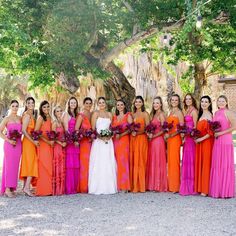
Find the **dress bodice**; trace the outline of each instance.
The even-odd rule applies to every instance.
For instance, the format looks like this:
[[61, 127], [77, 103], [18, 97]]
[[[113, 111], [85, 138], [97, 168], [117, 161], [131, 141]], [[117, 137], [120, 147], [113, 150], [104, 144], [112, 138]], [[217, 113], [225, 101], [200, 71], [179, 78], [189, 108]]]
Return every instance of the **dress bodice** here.
[[96, 129], [99, 134], [101, 131], [102, 130], [109, 129], [111, 122], [110, 118], [108, 118], [98, 117], [96, 121]]
[[185, 115], [184, 118], [185, 123], [188, 128], [193, 128], [194, 127], [194, 123], [193, 118], [191, 115]]
[[82, 116], [83, 120], [82, 121], [81, 128], [84, 129], [91, 129], [91, 125], [90, 121], [88, 117], [82, 113], [80, 115]]
[[154, 117], [151, 122], [152, 124], [156, 126], [155, 134], [156, 133], [157, 133], [161, 131], [161, 123], [158, 119]]
[[6, 127], [7, 129], [7, 134], [10, 134], [8, 133], [14, 130], [17, 130], [20, 134], [22, 130], [22, 124], [20, 123], [8, 123]]
[[42, 131], [42, 135], [45, 137], [47, 137], [47, 131], [51, 131], [51, 126], [52, 122], [51, 124], [51, 119], [49, 119], [45, 121], [44, 120], [40, 129]]
[[142, 132], [144, 131], [145, 127], [145, 119], [142, 117], [138, 117], [134, 118], [134, 123], [139, 123], [140, 124], [140, 128], [139, 131]]
[[75, 117], [71, 117], [69, 121], [68, 122], [68, 130], [69, 132], [73, 132], [75, 129], [76, 122], [76, 118]]
[[170, 123], [174, 124], [173, 125], [173, 127], [170, 131], [170, 133], [172, 133], [176, 132], [177, 128], [177, 126], [179, 123], [179, 118], [178, 117], [173, 115], [169, 115], [167, 118], [167, 122]]
[[230, 123], [225, 114], [225, 109], [220, 109], [217, 111], [216, 112], [214, 116], [213, 121], [217, 121], [220, 122], [221, 126], [221, 131], [228, 129], [230, 127]]

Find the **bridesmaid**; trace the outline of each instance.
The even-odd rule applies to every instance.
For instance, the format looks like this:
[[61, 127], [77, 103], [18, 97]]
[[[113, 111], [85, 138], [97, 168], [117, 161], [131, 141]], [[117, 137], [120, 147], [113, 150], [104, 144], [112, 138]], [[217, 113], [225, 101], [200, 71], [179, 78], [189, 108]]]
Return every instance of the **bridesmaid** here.
[[[18, 116], [17, 113], [19, 106], [19, 105], [18, 101], [14, 100], [12, 100], [10, 106], [10, 115], [4, 118], [0, 125], [0, 137], [4, 139], [5, 140], [4, 145], [4, 155], [2, 175], [1, 191], [0, 193], [5, 195], [10, 198], [15, 197], [15, 191], [17, 187], [18, 175], [19, 164], [21, 155], [22, 147], [21, 141], [20, 137], [15, 140], [14, 139], [10, 139], [9, 134], [11, 132], [15, 130], [17, 130], [20, 134], [22, 130], [21, 119], [22, 118]], [[6, 128], [7, 130], [7, 136], [3, 133]]]
[[[195, 174], [194, 170], [195, 166], [195, 147], [196, 145], [194, 139], [187, 134], [184, 138], [183, 150], [182, 161], [181, 177], [180, 194], [183, 195], [192, 195], [195, 193], [194, 190], [194, 174]], [[196, 101], [193, 96], [190, 93], [185, 95], [184, 102], [184, 118], [185, 124], [189, 130], [196, 128], [198, 114], [196, 102]]]
[[[78, 143], [71, 143], [73, 144], [68, 144], [66, 147], [66, 168], [65, 189], [65, 193], [68, 194], [73, 194], [77, 193], [77, 191], [79, 180], [79, 150]], [[63, 118], [63, 122], [65, 131], [71, 133], [75, 130], [76, 120], [78, 113], [78, 102], [76, 98], [75, 97], [71, 97], [68, 101], [67, 106], [67, 111], [64, 113]]]
[[180, 98], [178, 94], [173, 94], [170, 99], [170, 113], [168, 117], [167, 118], [167, 122], [173, 124], [173, 128], [164, 136], [167, 140], [167, 148], [168, 170], [168, 185], [169, 191], [175, 193], [179, 192], [180, 184], [180, 153], [181, 141], [181, 137], [177, 130], [177, 125], [179, 124], [183, 124], [184, 122], [184, 117], [182, 112]]
[[130, 177], [131, 191], [135, 193], [138, 192], [145, 192], [146, 188], [145, 183], [146, 168], [148, 151], [148, 143], [147, 136], [145, 132], [145, 128], [149, 123], [149, 115], [145, 110], [144, 101], [142, 97], [143, 96], [136, 96], [134, 103], [133, 112], [132, 116], [133, 114], [134, 123], [139, 123], [141, 126], [138, 132], [133, 132], [131, 133], [130, 144]]
[[20, 178], [24, 180], [24, 185], [23, 192], [28, 196], [34, 196], [31, 191], [30, 188], [30, 184], [36, 182], [36, 180], [38, 176], [38, 165], [37, 150], [37, 146], [39, 146], [39, 142], [38, 141], [34, 141], [31, 137], [31, 133], [35, 128], [35, 120], [34, 113], [35, 105], [35, 101], [33, 97], [29, 97], [26, 99], [26, 103], [25, 112], [23, 113], [22, 122], [22, 131], [24, 135], [22, 143], [22, 155], [20, 173]]
[[[89, 161], [91, 145], [91, 140], [88, 139], [90, 138], [83, 138], [80, 143], [80, 149], [79, 160], [80, 164], [79, 177], [79, 183], [77, 189], [78, 192], [83, 193], [88, 193], [88, 183], [89, 165]], [[91, 124], [91, 111], [92, 105], [93, 103], [91, 98], [90, 97], [86, 97], [83, 101], [83, 112], [78, 115], [76, 122], [75, 130], [83, 129], [84, 130], [90, 130], [92, 129]]]
[[210, 180], [210, 186], [209, 195], [215, 198], [230, 198], [235, 196], [235, 180], [234, 157], [234, 150], [232, 137], [232, 133], [236, 128], [236, 120], [235, 115], [232, 111], [228, 109], [228, 99], [224, 95], [220, 95], [217, 101], [217, 105], [219, 110], [215, 113], [213, 120], [220, 122], [221, 126], [220, 132], [215, 132], [215, 139], [212, 154], [212, 162]]
[[211, 166], [211, 161], [213, 141], [212, 135], [213, 135], [209, 128], [209, 125], [208, 120], [212, 120], [212, 107], [211, 98], [208, 96], [203, 96], [200, 100], [200, 105], [198, 117], [197, 128], [201, 133], [201, 137], [195, 140], [196, 144], [195, 170], [195, 185], [194, 183], [195, 192], [201, 193], [202, 196], [207, 196], [209, 191], [210, 172]]
[[53, 114], [55, 119], [54, 120], [52, 124], [52, 130], [58, 133], [59, 133], [57, 141], [54, 143], [53, 154], [53, 176], [52, 181], [53, 187], [52, 185], [53, 191], [53, 195], [63, 195], [65, 192], [65, 152], [64, 148], [66, 147], [66, 142], [59, 141], [62, 139], [64, 133], [64, 129], [62, 121], [62, 107], [58, 106], [54, 108]]
[[36, 195], [39, 196], [45, 196], [52, 195], [52, 179], [53, 157], [53, 149], [54, 141], [52, 141], [48, 140], [46, 133], [47, 131], [51, 131], [52, 124], [51, 119], [49, 112], [50, 112], [50, 107], [48, 101], [42, 101], [39, 108], [39, 112], [40, 116], [38, 118], [36, 122], [35, 130], [41, 130], [42, 132], [42, 136], [40, 137], [38, 151], [38, 177], [36, 187]]
[[151, 123], [157, 127], [154, 134], [148, 134], [149, 139], [148, 156], [147, 166], [146, 181], [146, 189], [150, 191], [154, 191], [163, 192], [167, 191], [167, 179], [166, 160], [166, 156], [165, 143], [163, 135], [163, 131], [161, 130], [161, 126], [165, 120], [165, 115], [163, 109], [163, 103], [161, 97], [154, 97], [151, 115], [152, 120]]
[[125, 130], [125, 128], [128, 123], [132, 123], [132, 116], [127, 110], [125, 102], [122, 100], [117, 100], [116, 107], [115, 115], [113, 116], [112, 125], [113, 127], [117, 126], [121, 126], [122, 128], [122, 133], [118, 134], [115, 135], [113, 139], [114, 146], [115, 152], [115, 156], [117, 164], [117, 185], [118, 191], [128, 191], [130, 190], [129, 169], [129, 144], [130, 146], [129, 139], [129, 131]]

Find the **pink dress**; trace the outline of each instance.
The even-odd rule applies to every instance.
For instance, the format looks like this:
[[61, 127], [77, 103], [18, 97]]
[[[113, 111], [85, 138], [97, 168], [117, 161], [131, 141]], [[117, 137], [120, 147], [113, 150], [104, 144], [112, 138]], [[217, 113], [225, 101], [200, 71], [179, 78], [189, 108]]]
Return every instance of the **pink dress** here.
[[[14, 146], [6, 141], [4, 143], [4, 157], [3, 164], [2, 179], [1, 190], [1, 194], [5, 193], [6, 188], [11, 188], [16, 189], [17, 187], [18, 175], [20, 159], [21, 158], [22, 146], [21, 140], [19, 137], [15, 146]], [[22, 132], [22, 125], [19, 123], [8, 123], [6, 127], [7, 129], [7, 133], [12, 130], [17, 130], [18, 132]]]
[[[181, 177], [180, 194], [183, 195], [191, 195], [195, 194], [194, 187], [195, 166], [195, 142], [193, 138], [192, 139], [189, 135], [185, 135], [185, 142], [183, 146], [183, 153], [182, 162]], [[186, 115], [184, 118], [186, 126], [191, 129], [194, 127], [194, 123], [193, 118], [191, 115]]]
[[[73, 194], [77, 193], [77, 189], [79, 180], [79, 147], [77, 147], [72, 143], [73, 144], [68, 144], [66, 147], [66, 173], [65, 192], [67, 194]], [[68, 130], [69, 132], [73, 132], [75, 130], [76, 118], [72, 117], [71, 117], [68, 123]]]
[[[235, 196], [235, 180], [234, 157], [234, 151], [232, 137], [232, 133], [228, 133], [215, 138], [213, 147], [212, 156], [212, 162], [210, 178], [210, 184], [209, 195], [215, 198], [229, 198]], [[230, 123], [227, 118], [225, 114], [225, 109], [221, 109], [216, 112], [213, 121], [219, 121], [221, 125], [221, 131], [225, 130], [230, 128]]]
[[[55, 143], [54, 147], [53, 164], [53, 195], [61, 195], [65, 193], [65, 153], [64, 149], [60, 144], [56, 143]], [[62, 127], [57, 127], [55, 131], [60, 133], [59, 137], [59, 141], [62, 136], [64, 132], [64, 128]]]
[[[146, 189], [152, 191], [158, 191], [160, 192], [167, 191], [167, 176], [166, 153], [165, 142], [163, 136], [163, 135], [151, 139], [149, 143], [148, 152], [147, 169], [146, 174]], [[158, 127], [156, 131], [156, 133], [160, 132], [161, 128], [161, 123], [158, 119], [154, 118], [151, 122]]]

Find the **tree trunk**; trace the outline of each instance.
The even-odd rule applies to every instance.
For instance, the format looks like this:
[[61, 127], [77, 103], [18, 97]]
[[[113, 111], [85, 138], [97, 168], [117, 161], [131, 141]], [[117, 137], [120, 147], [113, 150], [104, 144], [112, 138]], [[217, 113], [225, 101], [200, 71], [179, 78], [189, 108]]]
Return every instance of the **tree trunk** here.
[[109, 88], [112, 93], [113, 93], [115, 101], [116, 100], [120, 99], [124, 100], [129, 111], [130, 110], [131, 110], [132, 105], [134, 97], [135, 97], [135, 89], [131, 86], [129, 82], [123, 73], [120, 68], [115, 65], [114, 62], [109, 62], [105, 69], [105, 70], [113, 75], [108, 79], [105, 82], [105, 87]]
[[71, 76], [67, 76], [64, 72], [61, 72], [56, 78], [60, 85], [71, 93], [73, 94], [74, 93], [77, 91], [80, 85], [79, 81], [76, 75]]
[[194, 65], [194, 72], [195, 70], [194, 77], [195, 81], [194, 94], [196, 99], [199, 100], [200, 100], [200, 98], [203, 94], [204, 88], [207, 84], [207, 81], [205, 71], [204, 65], [201, 63]]

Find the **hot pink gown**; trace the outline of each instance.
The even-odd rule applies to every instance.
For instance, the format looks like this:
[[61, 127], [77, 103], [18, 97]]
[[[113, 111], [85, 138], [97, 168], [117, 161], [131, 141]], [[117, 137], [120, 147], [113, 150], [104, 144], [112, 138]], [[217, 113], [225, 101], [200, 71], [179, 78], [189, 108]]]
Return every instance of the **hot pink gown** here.
[[[66, 147], [66, 173], [65, 192], [67, 194], [73, 194], [77, 193], [77, 189], [79, 180], [79, 147], [77, 147], [72, 143], [73, 144], [68, 144]], [[73, 132], [75, 130], [76, 118], [72, 117], [71, 117], [68, 123], [68, 130], [69, 132]]]
[[[235, 180], [234, 157], [234, 151], [232, 137], [232, 133], [228, 133], [215, 138], [213, 148], [212, 157], [212, 161], [210, 179], [210, 184], [209, 195], [215, 198], [229, 198], [235, 196]], [[213, 121], [219, 121], [221, 125], [221, 131], [228, 129], [230, 127], [230, 123], [227, 118], [225, 114], [225, 109], [219, 109], [215, 114]]]
[[[181, 182], [180, 189], [179, 193], [182, 195], [190, 195], [195, 194], [194, 187], [195, 166], [195, 142], [193, 138], [192, 139], [189, 135], [185, 135], [185, 142], [183, 146], [182, 168], [181, 171]], [[194, 127], [194, 123], [193, 118], [191, 115], [187, 115], [183, 118], [185, 119], [185, 123], [188, 128], [192, 128]]]
[[[146, 174], [146, 189], [152, 191], [161, 191], [159, 192], [167, 191], [167, 179], [166, 150], [165, 143], [163, 135], [151, 139], [149, 142], [148, 151], [147, 169]], [[156, 133], [160, 132], [161, 128], [161, 123], [158, 119], [154, 118], [151, 123], [152, 123], [158, 127], [155, 133]]]
[[[65, 193], [65, 151], [63, 147], [59, 144], [55, 142], [54, 146], [53, 164], [53, 195], [61, 195]], [[62, 127], [57, 127], [55, 131], [60, 133], [59, 138], [63, 135], [64, 131], [64, 128]]]
[[[2, 174], [1, 194], [4, 194], [6, 188], [11, 188], [16, 189], [17, 187], [18, 175], [20, 159], [21, 158], [22, 146], [21, 140], [19, 137], [15, 146], [5, 141], [4, 144], [4, 156]], [[7, 129], [7, 133], [12, 130], [17, 130], [18, 132], [22, 132], [22, 125], [19, 123], [8, 123], [6, 127]]]

